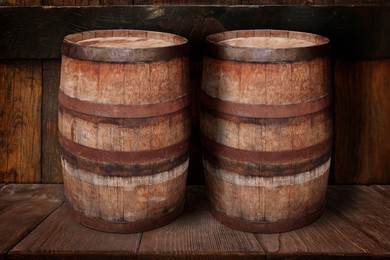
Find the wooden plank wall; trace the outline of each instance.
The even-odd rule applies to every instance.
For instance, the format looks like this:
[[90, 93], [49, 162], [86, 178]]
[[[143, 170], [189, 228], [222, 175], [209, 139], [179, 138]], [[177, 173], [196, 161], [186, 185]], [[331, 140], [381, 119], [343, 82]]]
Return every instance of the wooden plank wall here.
[[[62, 183], [62, 177], [57, 140], [57, 98], [60, 70], [60, 59], [11, 59], [7, 58], [0, 61], [0, 183]], [[337, 184], [390, 184], [390, 163], [388, 159], [390, 152], [390, 91], [390, 57], [365, 58], [353, 60], [336, 57], [334, 61], [335, 135], [332, 170], [330, 183]], [[283, 1], [227, 0], [182, 1], [178, 0], [63, 0], [59, 1], [47, 0], [6, 0], [0, 2], [4, 6], [36, 6], [45, 5], [68, 6], [105, 5], [183, 5], [187, 4], [208, 5], [266, 4], [301, 5], [347, 5], [351, 4], [372, 5], [388, 5], [390, 1], [374, 1], [366, 0], [358, 1], [336, 0], [287, 0]], [[192, 158], [188, 184], [204, 184], [202, 170], [199, 139], [198, 111], [197, 95], [201, 82], [202, 61], [199, 57], [191, 61], [191, 87], [193, 91], [193, 142], [191, 154]], [[224, 29], [218, 23], [205, 21], [202, 25], [210, 28], [201, 28], [203, 34]], [[193, 28], [191, 34], [196, 34], [198, 28]]]

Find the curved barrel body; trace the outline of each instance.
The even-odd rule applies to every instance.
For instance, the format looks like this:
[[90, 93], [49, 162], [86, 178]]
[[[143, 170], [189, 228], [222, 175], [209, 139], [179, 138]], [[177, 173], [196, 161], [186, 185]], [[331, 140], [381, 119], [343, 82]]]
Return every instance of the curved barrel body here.
[[246, 30], [226, 32], [212, 35], [207, 38], [206, 53], [203, 66], [203, 78], [201, 94], [201, 131], [204, 150], [203, 159], [209, 196], [214, 216], [224, 224], [244, 231], [269, 233], [291, 230], [313, 222], [323, 213], [330, 163], [332, 138], [331, 93], [329, 42], [326, 38], [313, 34], [289, 31], [269, 30]]
[[189, 109], [188, 63], [187, 56], [188, 48], [186, 39], [173, 34], [133, 30], [104, 30], [78, 33], [65, 37], [62, 48], [62, 61], [59, 100], [58, 126], [61, 149], [65, 193], [66, 199], [76, 220], [87, 226], [104, 231], [125, 233], [149, 230], [166, 224], [176, 218], [183, 208], [185, 187], [189, 156], [190, 114]]

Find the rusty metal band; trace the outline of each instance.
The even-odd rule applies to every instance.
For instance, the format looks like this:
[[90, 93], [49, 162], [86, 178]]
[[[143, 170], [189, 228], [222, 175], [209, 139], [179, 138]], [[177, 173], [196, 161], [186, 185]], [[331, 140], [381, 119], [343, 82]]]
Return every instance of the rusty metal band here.
[[120, 118], [102, 117], [91, 115], [89, 115], [73, 111], [68, 108], [60, 104], [58, 106], [58, 110], [60, 114], [67, 114], [75, 118], [79, 118], [88, 122], [96, 124], [106, 124], [115, 125], [128, 128], [144, 126], [149, 126], [154, 124], [158, 124], [162, 122], [170, 122], [174, 124], [178, 123], [179, 121], [184, 122], [190, 121], [190, 108], [186, 107], [182, 110], [177, 111], [172, 113], [154, 117], [136, 118]]
[[[182, 42], [171, 46], [158, 47], [152, 48], [142, 48], [138, 49], [132, 48], [113, 48], [90, 46], [76, 44], [80, 37], [80, 33], [66, 36], [63, 41], [61, 50], [62, 54], [72, 58], [84, 60], [117, 63], [141, 63], [168, 60], [180, 57], [187, 56], [189, 52], [188, 40], [181, 36], [173, 35], [177, 38], [181, 38]], [[142, 32], [135, 30], [128, 30], [129, 33], [134, 32]], [[169, 33], [160, 33], [164, 35]], [[147, 30], [143, 32], [147, 34]]]
[[326, 201], [325, 199], [312, 213], [301, 217], [288, 220], [284, 221], [272, 222], [262, 222], [250, 221], [230, 216], [225, 213], [218, 210], [211, 206], [211, 212], [215, 219], [221, 223], [231, 228], [246, 232], [259, 233], [274, 233], [290, 231], [296, 229], [306, 226], [312, 223], [318, 219], [323, 213], [325, 209]]
[[330, 95], [327, 95], [317, 100], [308, 102], [295, 104], [277, 105], [268, 105], [258, 104], [260, 105], [238, 103], [227, 101], [212, 97], [207, 94], [202, 90], [200, 92], [200, 98], [202, 105], [208, 108], [221, 113], [244, 117], [269, 118], [283, 118], [300, 116], [314, 113], [323, 110], [328, 107], [329, 107], [332, 102], [332, 99]]
[[313, 113], [304, 115], [297, 117], [275, 118], [266, 118], [248, 117], [244, 117], [226, 114], [212, 110], [208, 108], [203, 105], [200, 106], [201, 119], [203, 115], [210, 115], [217, 118], [237, 124], [251, 124], [259, 126], [267, 126], [276, 124], [281, 125], [294, 124], [298, 124], [305, 120], [312, 118], [322, 114], [325, 116], [325, 120], [331, 120], [332, 118], [331, 108], [330, 106], [323, 110]]
[[74, 142], [67, 139], [59, 132], [58, 133], [59, 144], [62, 148], [70, 153], [95, 161], [104, 162], [114, 164], [122, 164], [139, 162], [165, 158], [171, 158], [176, 156], [182, 154], [189, 149], [189, 140], [187, 139], [179, 142], [175, 144], [158, 149], [153, 150], [135, 151], [113, 151], [101, 150], [88, 147], [79, 144]]
[[266, 163], [287, 162], [291, 161], [307, 159], [315, 157], [323, 154], [330, 150], [332, 145], [332, 138], [325, 140], [314, 145], [299, 149], [295, 150], [275, 151], [255, 151], [243, 150], [226, 146], [209, 139], [202, 135], [201, 140], [202, 146], [213, 153], [222, 156], [235, 160], [246, 162], [255, 163]]
[[[258, 48], [244, 47], [228, 46], [219, 44], [219, 41], [223, 40], [232, 39], [224, 36], [224, 33], [219, 33], [207, 37], [205, 41], [205, 54], [210, 57], [218, 59], [243, 62], [260, 63], [288, 63], [309, 60], [330, 55], [330, 45], [329, 40], [322, 36], [324, 43], [312, 46], [303, 47], [281, 48]], [[262, 31], [260, 30], [251, 30], [254, 31]]]
[[158, 116], [175, 112], [181, 110], [186, 107], [190, 104], [190, 96], [186, 95], [182, 97], [172, 101], [152, 104], [140, 105], [118, 105], [97, 103], [86, 101], [79, 100], [79, 99], [70, 97], [66, 95], [61, 91], [59, 91], [58, 100], [59, 100], [59, 104], [65, 107], [70, 108], [75, 112], [102, 117], [119, 118], [138, 118]]
[[110, 221], [96, 218], [88, 216], [72, 208], [69, 202], [66, 200], [70, 215], [79, 223], [87, 227], [97, 230], [114, 233], [137, 233], [147, 231], [161, 227], [166, 225], [175, 220], [181, 213], [184, 207], [184, 200], [173, 210], [165, 215], [157, 218], [148, 219], [131, 222], [122, 222]]
[[312, 170], [322, 165], [328, 161], [331, 156], [331, 149], [327, 150], [322, 154], [313, 156], [313, 157], [305, 160], [297, 161], [293, 161], [285, 165], [281, 164], [259, 163], [250, 163], [242, 161], [237, 160], [233, 160], [216, 154], [204, 148], [203, 153], [203, 159], [214, 165], [218, 168], [241, 175], [245, 176], [268, 177], [274, 177], [289, 176]]
[[127, 177], [133, 177], [153, 175], [156, 174], [172, 170], [185, 162], [189, 157], [189, 150], [184, 150], [182, 154], [179, 154], [173, 158], [164, 158], [156, 162], [154, 161], [148, 162], [142, 164], [138, 162], [134, 163], [129, 162], [120, 164], [108, 163], [97, 161], [92, 161], [88, 158], [82, 157], [76, 154], [71, 153], [60, 146], [60, 153], [63, 159], [77, 168], [91, 172], [98, 175], [104, 176]]

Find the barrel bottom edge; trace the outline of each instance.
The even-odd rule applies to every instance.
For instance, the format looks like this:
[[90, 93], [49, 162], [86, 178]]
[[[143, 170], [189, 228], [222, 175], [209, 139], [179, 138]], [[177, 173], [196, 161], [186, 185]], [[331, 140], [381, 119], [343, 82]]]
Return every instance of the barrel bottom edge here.
[[155, 229], [166, 225], [172, 222], [180, 215], [184, 208], [185, 201], [183, 200], [175, 209], [167, 214], [157, 218], [141, 220], [132, 222], [120, 222], [112, 221], [91, 217], [84, 214], [72, 208], [72, 206], [68, 203], [66, 203], [69, 210], [71, 216], [75, 221], [84, 226], [95, 230], [112, 233], [121, 233], [125, 234], [130, 233], [138, 233]]
[[213, 216], [217, 221], [228, 227], [245, 232], [270, 234], [290, 231], [301, 228], [310, 224], [314, 222], [321, 217], [325, 210], [326, 200], [324, 201], [315, 211], [308, 215], [298, 218], [290, 219], [285, 221], [271, 222], [263, 222], [251, 221], [235, 217], [230, 216], [211, 206], [210, 208]]

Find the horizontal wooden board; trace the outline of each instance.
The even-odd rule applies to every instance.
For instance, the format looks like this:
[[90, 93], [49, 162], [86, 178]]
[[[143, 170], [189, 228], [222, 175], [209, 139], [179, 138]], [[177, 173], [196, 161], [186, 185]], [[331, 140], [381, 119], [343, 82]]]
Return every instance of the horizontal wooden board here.
[[134, 0], [42, 0], [42, 5], [57, 6], [79, 6], [108, 5], [132, 5], [133, 1]]
[[39, 259], [42, 255], [48, 258], [59, 257], [66, 257], [70, 258], [80, 256], [84, 259], [110, 259], [115, 256], [130, 257], [135, 256], [141, 237], [141, 233], [131, 234], [119, 234], [100, 232], [83, 226], [75, 222], [70, 216], [69, 210], [66, 204], [64, 204], [52, 214], [9, 252], [8, 259]]
[[390, 186], [388, 185], [373, 185], [369, 187], [373, 189], [376, 191], [381, 194], [381, 195], [386, 197], [388, 200], [389, 203], [390, 199]]
[[199, 1], [195, 0], [134, 0], [134, 4], [137, 5], [239, 5], [243, 2], [240, 0], [203, 0]]
[[42, 0], [4, 0], [0, 1], [0, 6], [40, 6], [42, 2]]
[[259, 234], [257, 237], [271, 257], [283, 257], [287, 258], [295, 256], [306, 257], [323, 257], [321, 258], [348, 256], [358, 256], [383, 257], [389, 255], [388, 239], [390, 230], [388, 223], [389, 215], [389, 211], [387, 198], [378, 194], [371, 188], [363, 186], [330, 186], [328, 190], [328, 203], [326, 212], [319, 220], [308, 226], [294, 231], [278, 234]]
[[38, 184], [32, 185], [14, 184], [0, 185], [0, 259], [9, 250], [22, 239], [43, 220], [58, 207], [63, 203], [63, 185], [44, 185]]
[[381, 58], [390, 57], [390, 37], [384, 37], [390, 29], [390, 6], [358, 6], [354, 7], [342, 6], [321, 6], [295, 5], [293, 6], [149, 6], [115, 6], [59, 7], [28, 7], [9, 7], [0, 9], [0, 23], [4, 29], [0, 29], [0, 59], [11, 58], [30, 58], [34, 59], [49, 58], [59, 58], [61, 43], [64, 37], [71, 33], [95, 29], [116, 28], [125, 28], [154, 30], [179, 34], [189, 39], [191, 50], [190, 57], [198, 59], [202, 57], [202, 48], [204, 39], [207, 35], [228, 30], [249, 29], [277, 29], [294, 30], [317, 33], [329, 37], [332, 43], [334, 54], [338, 57], [353, 59]]
[[276, 234], [260, 234], [256, 235], [260, 242], [271, 257], [281, 257], [304, 256], [308, 258], [322, 255], [326, 257], [367, 255], [365, 256], [383, 256], [390, 253], [388, 251], [366, 236], [363, 232], [356, 229], [350, 225], [344, 220], [328, 209], [321, 218], [309, 226], [294, 231]]
[[335, 212], [335, 213], [357, 229], [361, 230], [376, 243], [384, 247], [390, 252], [390, 230], [389, 226], [390, 214], [390, 200], [386, 197], [378, 193], [372, 188], [365, 186], [333, 186], [328, 189], [329, 209]]

